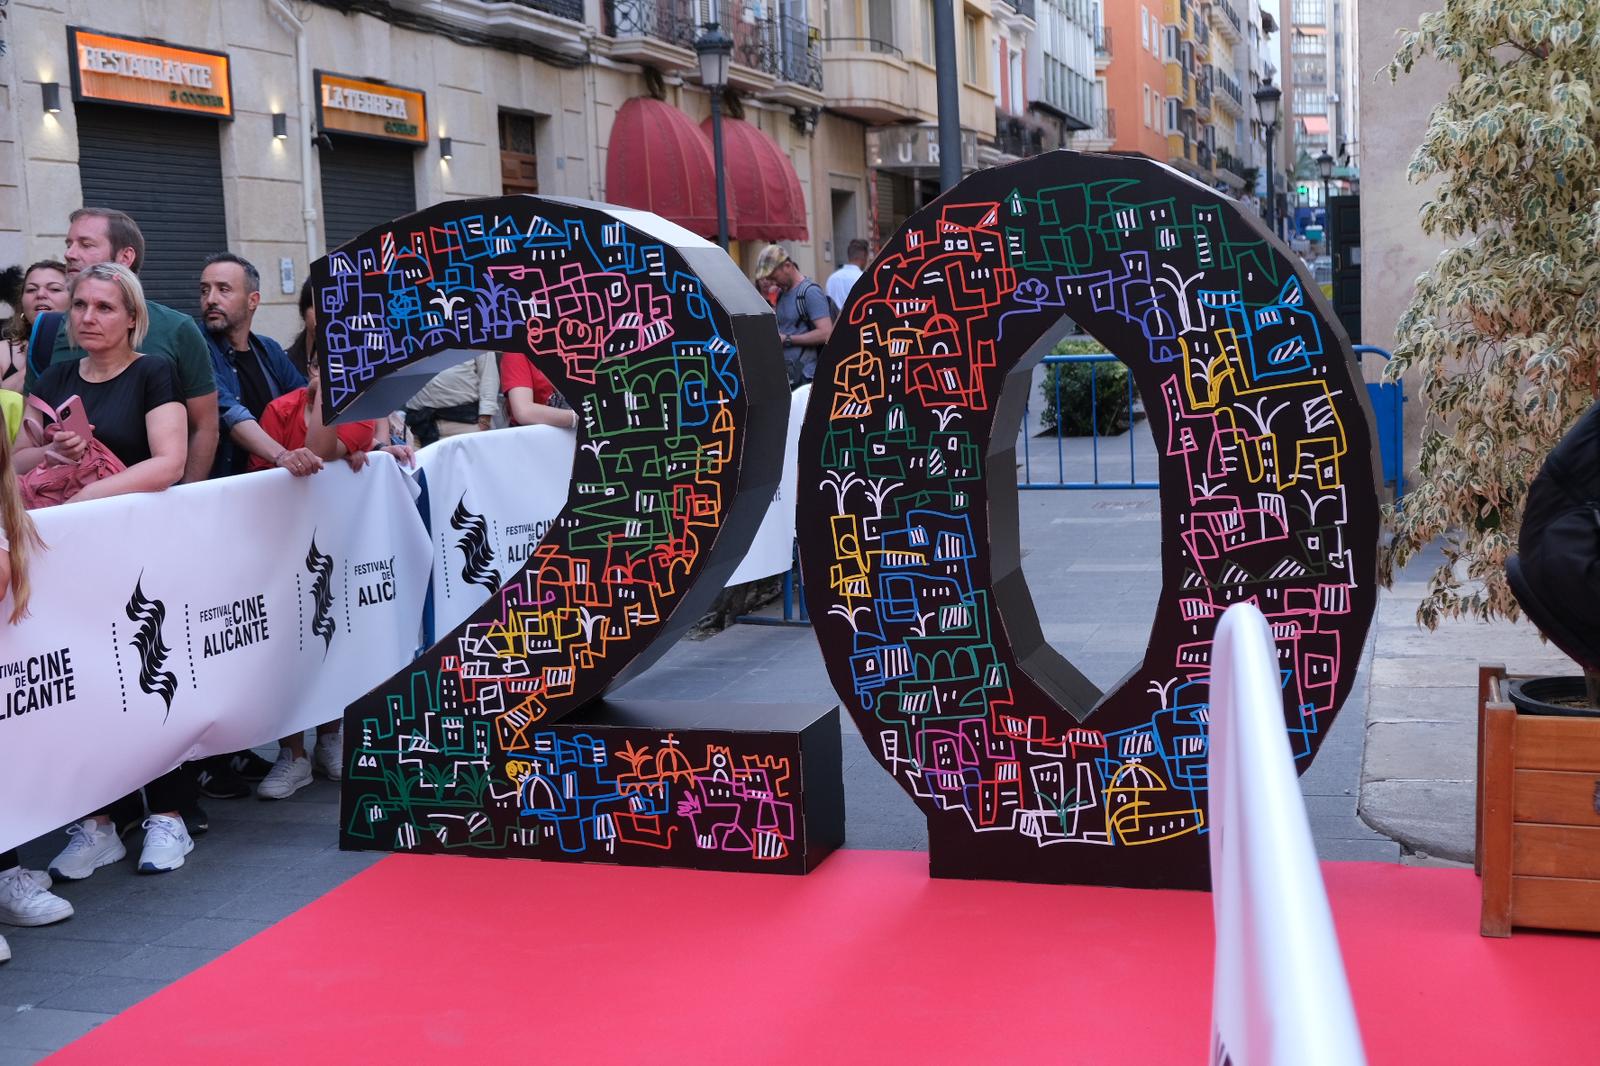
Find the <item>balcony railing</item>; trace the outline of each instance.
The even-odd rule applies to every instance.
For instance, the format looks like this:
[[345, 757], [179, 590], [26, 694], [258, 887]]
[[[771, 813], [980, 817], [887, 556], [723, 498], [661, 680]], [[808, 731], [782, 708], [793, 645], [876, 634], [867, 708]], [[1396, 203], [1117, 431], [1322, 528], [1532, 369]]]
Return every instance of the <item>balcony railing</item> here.
[[[741, 65], [770, 74], [778, 80], [805, 86], [820, 92], [822, 87], [820, 37], [812, 25], [784, 14], [762, 15], [759, 8], [730, 4], [724, 29], [734, 40], [733, 60]], [[697, 0], [605, 0], [605, 33], [615, 37], [650, 37], [691, 49], [704, 27], [695, 17], [701, 12]], [[538, 0], [542, 3], [576, 3], [581, 5], [581, 0]]]
[[888, 42], [868, 37], [827, 37], [821, 42], [827, 52], [869, 52], [899, 59], [904, 58], [902, 49]]
[[1236, 80], [1220, 68], [1213, 68], [1213, 83], [1216, 88], [1232, 99], [1235, 104], [1241, 108], [1243, 107], [1243, 97], [1241, 88]]
[[1094, 111], [1091, 131], [1084, 131], [1085, 135], [1096, 140], [1114, 141], [1116, 137], [1116, 113], [1114, 108], [1101, 108]]
[[1230, 0], [1212, 0], [1213, 9], [1219, 11], [1233, 27], [1236, 33], [1242, 35], [1243, 29], [1241, 16], [1235, 8]]
[[1211, 149], [1202, 143], [1197, 148], [1195, 154], [1195, 160], [1198, 166], [1204, 170], [1211, 170], [1213, 163], [1213, 154]]
[[700, 28], [696, 21], [697, 5], [693, 0], [606, 0], [604, 7], [604, 33], [614, 37], [648, 37], [691, 48]]
[[1113, 41], [1111, 27], [1100, 25], [1095, 28], [1095, 52], [1098, 57], [1109, 58], [1113, 55]]
[[583, 0], [512, 0], [516, 5], [540, 11], [577, 22], [583, 22], [585, 17]]
[[1237, 175], [1243, 177], [1248, 168], [1244, 162], [1227, 148], [1217, 148], [1215, 154], [1216, 167], [1228, 170]]
[[1036, 0], [1003, 0], [1007, 5], [1011, 7], [1019, 14], [1027, 18], [1032, 19], [1036, 19]]
[[1020, 158], [1026, 158], [1040, 154], [1044, 149], [1042, 130], [1005, 113], [997, 112], [995, 148], [1001, 153]]

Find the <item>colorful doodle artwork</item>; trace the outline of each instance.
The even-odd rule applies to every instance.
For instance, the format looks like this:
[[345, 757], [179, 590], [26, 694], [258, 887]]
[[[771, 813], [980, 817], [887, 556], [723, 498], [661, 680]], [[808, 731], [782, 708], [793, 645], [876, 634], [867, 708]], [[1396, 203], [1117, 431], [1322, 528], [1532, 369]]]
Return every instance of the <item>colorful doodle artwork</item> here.
[[[1280, 656], [1286, 723], [1300, 767], [1309, 765], [1352, 684], [1374, 606], [1378, 511], [1371, 414], [1346, 336], [1287, 250], [1231, 201], [1150, 160], [1057, 152], [976, 174], [911, 218], [886, 245], [854, 290], [819, 368], [802, 437], [797, 520], [808, 604], [833, 682], [876, 757], [927, 814], [935, 875], [1171, 887], [1207, 885], [1207, 687], [1210, 640], [1227, 605], [1253, 601], [1270, 620]], [[1067, 315], [1130, 366], [1161, 456], [1163, 588], [1144, 662], [1104, 696], [1044, 642], [1021, 570], [1017, 530], [1015, 442], [1032, 366], [1063, 332]], [[1031, 547], [1036, 556], [1069, 561], [1075, 548], [1068, 540]]]
[[[345, 841], [348, 846], [630, 859], [628, 848], [651, 849], [649, 818], [678, 824], [706, 850], [774, 859], [794, 840], [783, 812], [783, 779], [769, 753], [733, 733], [690, 752], [666, 737], [614, 751], [558, 722], [649, 663], [702, 614], [739, 561], [771, 497], [781, 466], [787, 390], [769, 309], [722, 251], [652, 215], [569, 201], [511, 197], [439, 205], [369, 232], [315, 264], [312, 279], [328, 404], [347, 418], [395, 404], [394, 381], [422, 384], [418, 371], [483, 350], [525, 352], [579, 411], [581, 423], [568, 502], [527, 562], [475, 612], [410, 666], [346, 709]], [[696, 788], [724, 788], [719, 759], [740, 769], [730, 781], [761, 814], [746, 833], [708, 830]], [[551, 797], [572, 801], [557, 818]]]

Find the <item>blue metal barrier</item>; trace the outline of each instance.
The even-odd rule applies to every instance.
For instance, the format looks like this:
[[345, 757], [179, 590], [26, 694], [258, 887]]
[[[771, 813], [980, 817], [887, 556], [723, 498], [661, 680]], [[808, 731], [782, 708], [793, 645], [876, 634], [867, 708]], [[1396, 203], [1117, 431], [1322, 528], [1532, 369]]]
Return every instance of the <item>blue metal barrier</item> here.
[[[1382, 463], [1382, 475], [1385, 483], [1393, 483], [1397, 505], [1404, 497], [1405, 450], [1404, 445], [1404, 406], [1407, 401], [1402, 382], [1368, 382], [1366, 386], [1374, 413]], [[1386, 362], [1392, 358], [1391, 353], [1383, 348], [1369, 345], [1355, 345], [1354, 350], [1358, 359], [1369, 354], [1381, 355]]]
[[1129, 415], [1127, 438], [1129, 470], [1126, 480], [1102, 479], [1100, 465], [1097, 364], [1119, 362], [1116, 356], [1104, 351], [1100, 353], [1044, 356], [1042, 362], [1045, 367], [1067, 364], [1088, 364], [1090, 368], [1090, 461], [1091, 475], [1089, 480], [1067, 480], [1066, 439], [1063, 429], [1060, 374], [1054, 377], [1055, 407], [1057, 414], [1055, 439], [1057, 477], [1054, 481], [1034, 479], [1030, 441], [1033, 428], [1031, 417], [1031, 394], [1024, 408], [1021, 449], [1023, 454], [1023, 475], [1017, 487], [1021, 489], [1056, 489], [1079, 490], [1102, 489], [1157, 489], [1159, 482], [1138, 480], [1135, 450], [1137, 439], [1133, 431], [1134, 385], [1131, 373], [1127, 376], [1127, 408]]

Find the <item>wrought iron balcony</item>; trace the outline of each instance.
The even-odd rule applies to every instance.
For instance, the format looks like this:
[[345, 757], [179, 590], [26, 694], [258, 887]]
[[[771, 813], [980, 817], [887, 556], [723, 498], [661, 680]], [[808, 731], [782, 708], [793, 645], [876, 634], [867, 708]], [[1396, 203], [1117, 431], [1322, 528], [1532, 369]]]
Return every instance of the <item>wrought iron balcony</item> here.
[[604, 33], [615, 38], [647, 38], [692, 49], [694, 40], [700, 31], [696, 18], [698, 5], [692, 0], [606, 0], [604, 7]]
[[583, 0], [511, 0], [517, 5], [582, 23], [585, 17]]
[[1112, 33], [1111, 26], [1100, 25], [1095, 28], [1095, 51], [1097, 58], [1104, 58], [1108, 59], [1113, 55]]
[[1036, 0], [1002, 0], [1019, 14], [1030, 19], [1036, 19]]

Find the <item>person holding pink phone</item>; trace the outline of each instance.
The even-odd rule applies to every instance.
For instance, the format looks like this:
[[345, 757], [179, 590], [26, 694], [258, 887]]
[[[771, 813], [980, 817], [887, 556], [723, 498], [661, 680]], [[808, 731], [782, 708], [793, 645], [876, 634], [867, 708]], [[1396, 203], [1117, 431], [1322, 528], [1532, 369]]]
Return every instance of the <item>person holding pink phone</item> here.
[[[83, 359], [50, 365], [36, 380], [31, 393], [58, 410], [69, 398], [78, 397], [93, 434], [120, 462], [124, 469], [86, 484], [68, 503], [129, 493], [162, 491], [182, 478], [187, 456], [187, 415], [174, 362], [138, 352], [150, 320], [140, 281], [125, 265], [108, 262], [85, 267], [73, 278], [67, 323], [71, 343], [88, 353]], [[195, 780], [180, 767], [144, 787], [150, 815], [142, 822], [146, 832], [138, 869], [147, 874], [180, 868], [194, 845], [179, 811], [194, 802]], [[111, 815], [101, 810], [69, 828], [69, 845], [49, 864], [52, 877], [62, 880], [82, 879], [127, 854]], [[90, 449], [90, 440], [64, 423], [46, 427], [38, 410], [30, 409], [27, 415], [41, 444], [16, 448], [13, 466], [22, 475], [46, 461], [47, 450], [78, 463]]]

